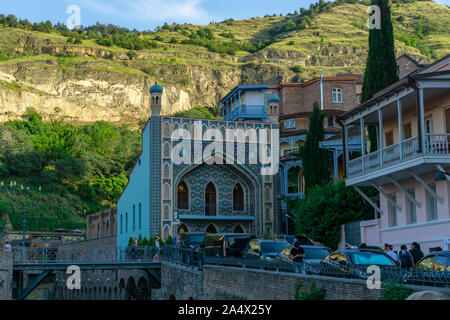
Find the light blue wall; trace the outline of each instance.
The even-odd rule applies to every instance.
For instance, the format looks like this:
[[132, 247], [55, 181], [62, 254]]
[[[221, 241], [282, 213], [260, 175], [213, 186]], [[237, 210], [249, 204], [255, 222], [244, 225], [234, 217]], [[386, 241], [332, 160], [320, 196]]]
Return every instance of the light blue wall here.
[[[149, 151], [150, 139], [150, 121], [144, 130], [142, 135], [143, 143], [143, 151], [139, 159], [130, 175], [128, 184], [124, 192], [118, 201], [117, 220], [117, 247], [126, 247], [130, 237], [140, 236], [149, 238], [150, 230], [150, 222], [149, 207], [150, 201], [149, 197], [150, 193], [150, 155]], [[142, 203], [141, 224], [141, 229], [139, 229], [139, 203]], [[133, 205], [135, 205], [136, 210], [135, 223], [135, 231], [133, 231]], [[126, 223], [125, 219], [128, 211], [128, 232], [125, 231]], [[123, 221], [122, 232], [121, 231], [121, 221]]]

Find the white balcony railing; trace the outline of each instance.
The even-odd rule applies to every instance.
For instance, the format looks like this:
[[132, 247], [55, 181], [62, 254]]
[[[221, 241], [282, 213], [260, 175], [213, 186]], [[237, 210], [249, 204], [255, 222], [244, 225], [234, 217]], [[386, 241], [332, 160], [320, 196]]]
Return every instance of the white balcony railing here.
[[[378, 170], [382, 168], [388, 167], [403, 161], [410, 159], [419, 155], [418, 136], [405, 140], [400, 143], [396, 144], [352, 160], [347, 163], [348, 177], [352, 178]], [[426, 134], [426, 145], [425, 154], [450, 154], [450, 134]], [[381, 155], [383, 159], [379, 159]]]

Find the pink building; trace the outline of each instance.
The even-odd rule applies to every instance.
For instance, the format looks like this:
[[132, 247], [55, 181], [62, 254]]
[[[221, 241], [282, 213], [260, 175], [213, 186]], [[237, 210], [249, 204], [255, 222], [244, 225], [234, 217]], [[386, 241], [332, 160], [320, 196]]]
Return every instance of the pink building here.
[[[352, 127], [358, 126], [361, 130], [361, 140], [364, 146], [362, 154], [350, 154], [347, 147], [346, 158], [346, 184], [355, 188], [374, 208], [377, 213], [374, 220], [360, 222], [361, 241], [371, 245], [381, 246], [385, 243], [391, 243], [397, 251], [402, 244], [408, 245], [415, 241], [420, 244], [424, 253], [428, 253], [430, 248], [439, 247], [445, 250], [450, 250], [448, 246], [450, 235], [450, 175], [437, 177], [437, 172], [450, 172], [450, 55], [427, 66], [420, 66], [389, 87], [379, 92], [371, 99], [345, 114], [340, 118], [344, 124], [344, 130], [347, 143]], [[367, 131], [369, 124], [377, 127], [378, 151], [366, 154], [370, 147]], [[378, 189], [380, 196], [379, 204], [366, 196], [361, 189], [364, 185]]]

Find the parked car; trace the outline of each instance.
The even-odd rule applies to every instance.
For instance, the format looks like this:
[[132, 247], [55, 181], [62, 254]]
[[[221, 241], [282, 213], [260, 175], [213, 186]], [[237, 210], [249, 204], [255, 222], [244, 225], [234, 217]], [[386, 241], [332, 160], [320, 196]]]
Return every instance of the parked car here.
[[207, 234], [206, 232], [186, 232], [181, 234], [180, 242], [180, 246], [184, 248], [195, 249], [199, 248], [200, 246]]
[[252, 239], [248, 244], [246, 248], [243, 253], [243, 258], [248, 259], [256, 259], [275, 260], [278, 254], [287, 248], [291, 246], [290, 243], [285, 240], [268, 240]]
[[450, 287], [450, 251], [437, 251], [429, 254], [424, 257], [419, 261], [415, 267], [410, 270], [406, 279], [406, 282], [413, 284], [432, 285]]
[[366, 279], [368, 278], [367, 269], [369, 266], [374, 265], [380, 266], [382, 279], [398, 279], [398, 273], [399, 269], [398, 265], [390, 256], [385, 253], [374, 250], [344, 249], [333, 252], [320, 262], [321, 267], [319, 272], [323, 275], [351, 277]]
[[224, 257], [224, 241], [226, 246], [226, 255], [227, 257], [231, 256], [236, 257], [242, 257], [242, 252], [250, 241], [256, 237], [252, 234], [240, 233], [224, 233], [220, 234], [209, 234], [205, 236], [201, 245], [201, 248], [204, 249], [206, 256]]
[[[331, 249], [327, 247], [321, 246], [305, 245], [301, 245], [305, 252], [305, 256], [303, 261], [310, 264], [320, 264], [320, 261], [324, 259], [331, 253]], [[277, 255], [277, 260], [281, 261], [292, 262], [292, 260], [290, 256], [292, 247], [287, 247], [281, 252]]]

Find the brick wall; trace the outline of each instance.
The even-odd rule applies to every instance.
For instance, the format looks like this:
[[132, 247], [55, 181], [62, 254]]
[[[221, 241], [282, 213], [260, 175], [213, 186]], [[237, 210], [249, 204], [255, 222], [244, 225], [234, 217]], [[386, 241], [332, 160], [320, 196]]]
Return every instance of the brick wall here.
[[[339, 279], [330, 277], [298, 275], [260, 270], [248, 270], [229, 267], [204, 266], [203, 271], [195, 271], [190, 268], [182, 267], [164, 261], [161, 266], [162, 288], [157, 290], [152, 290], [152, 299], [168, 300], [173, 296], [177, 300], [199, 299], [210, 300], [294, 300], [295, 284], [298, 280], [302, 280], [304, 292], [308, 290], [311, 280], [318, 286], [325, 289], [326, 295], [325, 300], [378, 300], [382, 290], [368, 290], [365, 280], [349, 279]], [[430, 290], [439, 291], [439, 289], [419, 286], [408, 286], [415, 291]]]
[[12, 284], [13, 280], [12, 263], [13, 263], [12, 258], [12, 254], [1, 249], [0, 250], [0, 300], [12, 300]]

